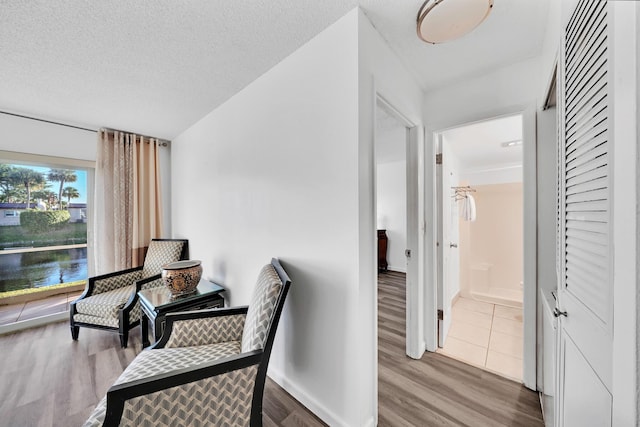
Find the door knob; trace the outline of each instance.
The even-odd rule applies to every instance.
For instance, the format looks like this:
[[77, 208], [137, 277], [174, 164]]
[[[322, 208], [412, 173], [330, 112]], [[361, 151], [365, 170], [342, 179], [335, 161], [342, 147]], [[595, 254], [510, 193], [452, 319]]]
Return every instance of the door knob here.
[[406, 249], [405, 251], [405, 255], [407, 258], [411, 258], [411, 251], [410, 249]]
[[450, 248], [457, 248], [458, 246], [459, 245], [455, 243], [451, 243], [449, 244]]
[[568, 317], [568, 315], [566, 311], [560, 311], [557, 307], [555, 308], [553, 313], [556, 318], [560, 316]]

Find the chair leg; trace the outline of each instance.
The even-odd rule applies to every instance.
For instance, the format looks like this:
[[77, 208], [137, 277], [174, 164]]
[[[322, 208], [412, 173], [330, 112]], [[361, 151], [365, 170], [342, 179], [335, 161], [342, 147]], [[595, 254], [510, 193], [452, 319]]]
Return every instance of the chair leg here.
[[78, 339], [79, 333], [79, 327], [77, 326], [70, 326], [72, 339], [75, 341], [79, 340]]
[[121, 347], [123, 348], [127, 348], [128, 340], [128, 331], [124, 331], [124, 332], [119, 334], [120, 338]]

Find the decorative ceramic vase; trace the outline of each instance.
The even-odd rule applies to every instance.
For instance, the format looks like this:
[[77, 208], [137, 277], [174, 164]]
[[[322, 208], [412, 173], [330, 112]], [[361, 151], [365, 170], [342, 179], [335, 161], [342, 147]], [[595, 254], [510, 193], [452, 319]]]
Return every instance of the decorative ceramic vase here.
[[195, 291], [197, 286], [200, 281], [202, 274], [201, 260], [185, 260], [167, 264], [162, 267], [162, 280], [174, 297], [191, 294]]

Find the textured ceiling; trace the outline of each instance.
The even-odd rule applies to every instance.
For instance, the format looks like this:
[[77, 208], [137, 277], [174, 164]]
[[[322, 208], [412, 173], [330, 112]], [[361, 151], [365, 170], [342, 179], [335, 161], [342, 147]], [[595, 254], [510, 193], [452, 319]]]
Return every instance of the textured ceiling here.
[[542, 43], [548, 0], [495, 0], [494, 9], [487, 20], [471, 34], [457, 41], [435, 46], [420, 42], [415, 34], [415, 17], [422, 0], [278, 0], [212, 1], [158, 0], [153, 2], [105, 1], [0, 0], [0, 110], [94, 128], [105, 126], [171, 139], [228, 99], [358, 4], [425, 90], [539, 54]]
[[225, 0], [203, 1], [172, 0], [142, 1], [104, 1], [0, 0], [0, 110], [91, 127], [112, 127], [171, 139], [243, 88], [357, 5], [357, 0], [255, 0], [245, 1]]

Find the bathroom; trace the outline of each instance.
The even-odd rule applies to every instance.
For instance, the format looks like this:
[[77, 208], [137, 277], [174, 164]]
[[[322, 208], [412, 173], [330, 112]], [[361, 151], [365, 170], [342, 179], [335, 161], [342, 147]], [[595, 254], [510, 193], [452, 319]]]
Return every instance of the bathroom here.
[[439, 152], [444, 160], [438, 166], [438, 187], [441, 204], [439, 223], [439, 254], [441, 259], [439, 276], [443, 311], [451, 313], [449, 319], [442, 322], [440, 329], [440, 352], [449, 356], [518, 381], [522, 380], [523, 338], [523, 155], [522, 116], [518, 114], [489, 120], [443, 131], [439, 135]]

